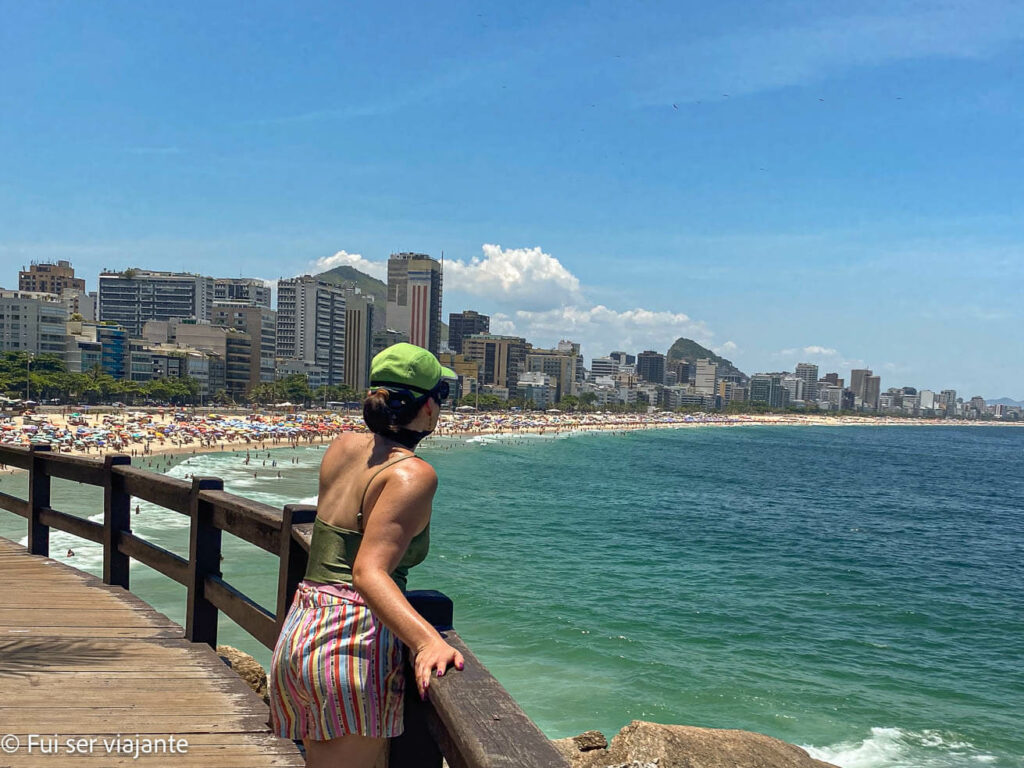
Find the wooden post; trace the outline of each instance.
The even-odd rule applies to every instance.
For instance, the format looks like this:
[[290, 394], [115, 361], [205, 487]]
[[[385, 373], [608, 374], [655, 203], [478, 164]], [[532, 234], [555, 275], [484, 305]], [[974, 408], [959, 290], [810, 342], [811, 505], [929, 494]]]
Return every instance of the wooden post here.
[[125, 492], [123, 476], [112, 472], [114, 466], [130, 465], [132, 459], [126, 455], [113, 455], [104, 457], [104, 521], [103, 544], [103, 582], [130, 590], [129, 571], [130, 558], [119, 551], [118, 546], [121, 531], [131, 533], [130, 495]]
[[202, 490], [223, 490], [223, 482], [220, 478], [204, 477], [194, 477], [190, 494], [190, 545], [187, 608], [185, 637], [192, 642], [205, 642], [216, 650], [218, 610], [205, 596], [205, 580], [208, 575], [220, 575], [221, 531], [213, 526], [213, 507], [199, 498]]
[[298, 584], [304, 576], [308, 559], [307, 554], [293, 536], [292, 529], [294, 525], [312, 523], [316, 514], [316, 506], [289, 504], [283, 507], [279, 557], [279, 576], [276, 611], [277, 630], [279, 635], [283, 626], [285, 618]]
[[[429, 726], [429, 718], [433, 716], [429, 702], [421, 701], [417, 692], [411, 661], [407, 658], [404, 714], [404, 731], [401, 736], [390, 740], [389, 758], [388, 763], [389, 768], [442, 768], [443, 756]], [[413, 607], [439, 631], [452, 629], [453, 609], [452, 600], [440, 592], [431, 590], [409, 592], [407, 596]]]
[[46, 473], [45, 458], [50, 450], [50, 445], [30, 445], [31, 456], [28, 499], [29, 503], [28, 544], [28, 553], [49, 557], [49, 527], [42, 524], [39, 519], [41, 509], [50, 507], [51, 477]]

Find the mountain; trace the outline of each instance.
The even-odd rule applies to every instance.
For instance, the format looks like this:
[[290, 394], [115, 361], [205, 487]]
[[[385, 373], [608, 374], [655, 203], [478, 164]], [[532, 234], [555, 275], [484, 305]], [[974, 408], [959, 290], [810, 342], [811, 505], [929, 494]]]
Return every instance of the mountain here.
[[731, 376], [740, 376], [745, 380], [749, 378], [746, 374], [741, 371], [730, 361], [721, 357], [705, 347], [690, 339], [680, 337], [672, 345], [668, 351], [667, 356], [667, 361], [678, 360], [684, 360], [693, 364], [698, 359], [706, 358], [718, 364], [718, 377]]
[[1024, 407], [1024, 401], [1016, 401], [1007, 397], [1003, 397], [992, 400], [987, 400], [987, 405], [1002, 405], [1011, 406]]
[[374, 307], [372, 329], [375, 332], [386, 329], [386, 313], [387, 287], [385, 283], [378, 279], [359, 271], [349, 265], [342, 265], [316, 275], [322, 280], [342, 286], [358, 288], [362, 293], [372, 296], [374, 300]]
[[375, 305], [383, 308], [386, 304], [387, 285], [381, 280], [361, 272], [348, 265], [342, 265], [317, 275], [321, 279], [339, 285], [359, 288], [362, 293], [374, 296]]

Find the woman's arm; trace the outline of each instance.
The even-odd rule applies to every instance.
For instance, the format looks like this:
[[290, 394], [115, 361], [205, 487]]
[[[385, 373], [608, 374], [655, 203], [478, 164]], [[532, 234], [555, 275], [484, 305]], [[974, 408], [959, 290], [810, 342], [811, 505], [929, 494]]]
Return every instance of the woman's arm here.
[[430, 519], [432, 499], [438, 482], [433, 468], [424, 462], [414, 460], [392, 469], [381, 492], [367, 517], [362, 540], [353, 567], [353, 586], [363, 597], [373, 613], [389, 627], [414, 653], [414, 666], [418, 692], [424, 698], [432, 675], [442, 676], [450, 663], [460, 670], [465, 663], [462, 655], [443, 640], [440, 635], [411, 605], [390, 575], [402, 559], [412, 538], [425, 528]]

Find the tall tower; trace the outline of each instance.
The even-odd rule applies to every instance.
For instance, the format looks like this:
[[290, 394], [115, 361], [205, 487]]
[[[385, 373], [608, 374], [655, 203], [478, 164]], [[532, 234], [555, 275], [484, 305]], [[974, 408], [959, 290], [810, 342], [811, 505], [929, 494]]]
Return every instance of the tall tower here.
[[817, 365], [806, 363], [800, 363], [796, 365], [795, 376], [804, 381], [804, 401], [811, 401], [817, 400], [818, 388], [818, 373], [819, 369]]
[[490, 333], [490, 317], [471, 310], [465, 310], [463, 313], [449, 313], [449, 347], [457, 354], [463, 354], [463, 338], [480, 333]]
[[391, 255], [388, 262], [388, 285], [386, 317], [388, 327], [407, 335], [411, 343], [429, 350], [437, 356], [440, 350], [441, 311], [443, 282], [440, 262], [427, 255], [406, 252]]
[[344, 383], [346, 304], [344, 288], [309, 275], [288, 279], [278, 281], [277, 357], [291, 361], [301, 361], [315, 367], [328, 385], [339, 386]]

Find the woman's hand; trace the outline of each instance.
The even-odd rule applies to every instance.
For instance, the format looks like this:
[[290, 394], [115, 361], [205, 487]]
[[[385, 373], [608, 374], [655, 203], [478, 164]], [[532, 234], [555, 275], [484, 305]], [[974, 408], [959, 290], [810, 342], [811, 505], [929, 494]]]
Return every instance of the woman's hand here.
[[442, 638], [439, 636], [415, 651], [414, 667], [418, 693], [421, 699], [425, 699], [431, 678], [435, 675], [439, 677], [443, 676], [449, 665], [454, 665], [457, 670], [462, 670], [464, 666], [464, 659], [461, 653], [445, 642]]

